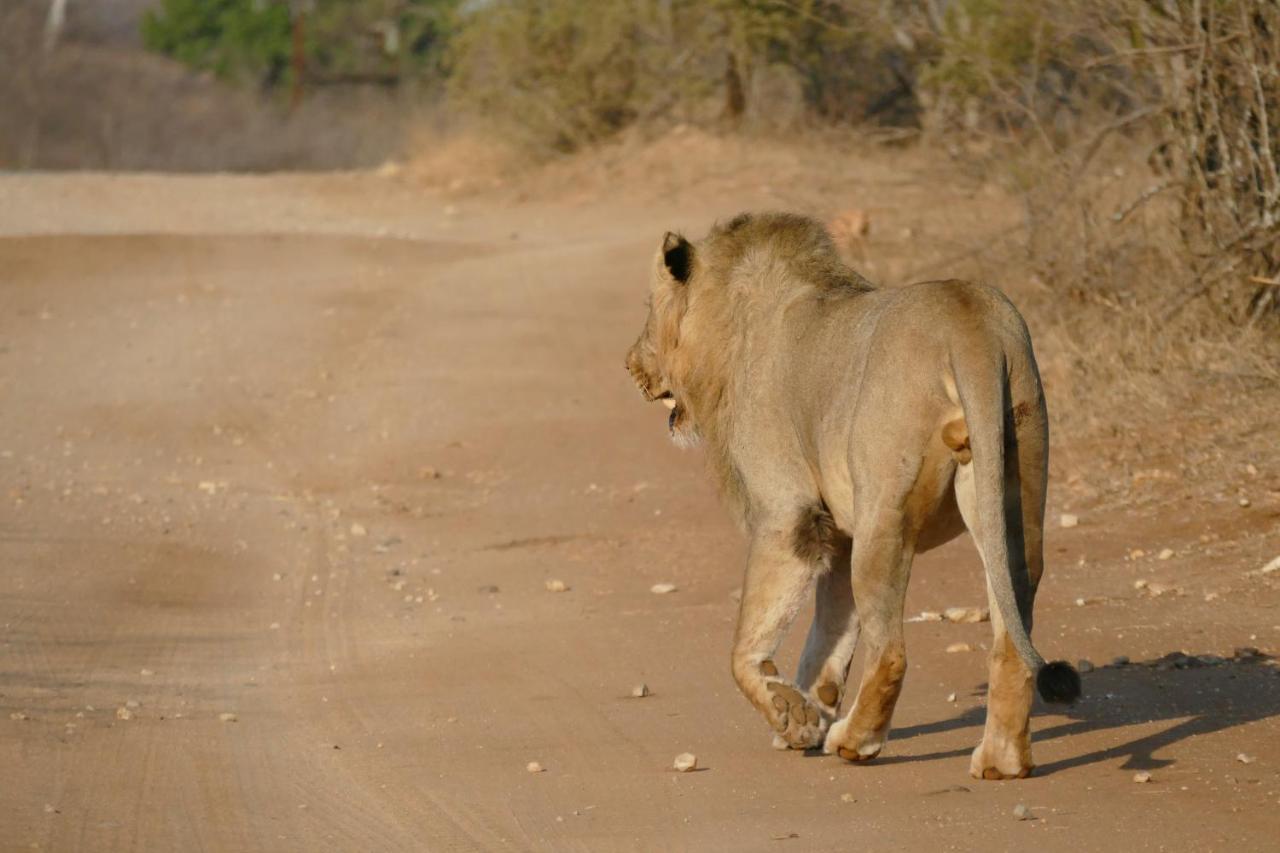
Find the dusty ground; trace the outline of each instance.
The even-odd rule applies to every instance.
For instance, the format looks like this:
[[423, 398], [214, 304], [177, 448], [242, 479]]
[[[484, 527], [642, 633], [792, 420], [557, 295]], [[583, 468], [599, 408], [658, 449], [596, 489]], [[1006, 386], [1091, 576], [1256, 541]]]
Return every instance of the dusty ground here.
[[[716, 505], [697, 458], [668, 446], [664, 411], [643, 406], [620, 366], [643, 315], [643, 271], [660, 232], [672, 224], [694, 231], [741, 205], [786, 203], [786, 188], [750, 187], [678, 208], [653, 200], [448, 201], [372, 175], [313, 178], [0, 176], [0, 690], [0, 847], [57, 850], [1000, 850], [1263, 850], [1280, 838], [1280, 616], [1280, 573], [1253, 574], [1280, 553], [1280, 481], [1272, 443], [1252, 471], [1223, 464], [1210, 487], [1179, 488], [1177, 461], [1128, 465], [1141, 500], [1071, 486], [1091, 458], [1060, 433], [1049, 517], [1079, 513], [1078, 528], [1052, 527], [1036, 637], [1047, 656], [1093, 659], [1084, 700], [1068, 712], [1036, 711], [1037, 776], [1020, 782], [972, 782], [965, 771], [983, 719], [985, 625], [910, 623], [911, 668], [889, 749], [870, 767], [772, 750], [765, 725], [736, 693], [726, 666], [743, 547]], [[893, 227], [867, 264], [889, 279], [919, 265], [906, 231], [946, 210], [997, 224], [985, 197], [867, 168], [861, 201]], [[982, 603], [979, 562], [963, 540], [918, 559], [909, 612]], [[674, 755], [694, 751], [703, 771], [672, 773]], [[1161, 659], [1178, 651], [1234, 659], [1222, 663]], [[1253, 425], [1258, 442], [1276, 442], [1274, 422]], [[1014, 805], [1029, 805], [1034, 820], [1014, 820]], [[639, 681], [654, 695], [628, 698]]]

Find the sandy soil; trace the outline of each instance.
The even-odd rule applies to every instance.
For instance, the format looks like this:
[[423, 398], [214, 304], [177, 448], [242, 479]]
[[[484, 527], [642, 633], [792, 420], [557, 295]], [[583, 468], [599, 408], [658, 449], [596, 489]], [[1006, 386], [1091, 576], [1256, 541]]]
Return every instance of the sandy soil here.
[[[374, 176], [165, 178], [81, 175], [0, 177], [0, 768], [0, 848], [63, 850], [1192, 850], [1272, 850], [1280, 837], [1280, 605], [1280, 572], [1256, 573], [1280, 552], [1280, 471], [1222, 469], [1219, 489], [1110, 504], [1075, 494], [1059, 466], [1049, 514], [1079, 513], [1079, 527], [1049, 530], [1050, 565], [1038, 608], [1037, 639], [1046, 656], [1092, 659], [1084, 700], [1068, 711], [1036, 710], [1036, 776], [1023, 782], [973, 782], [966, 769], [983, 717], [985, 625], [909, 624], [910, 672], [887, 752], [869, 767], [770, 749], [767, 727], [737, 694], [726, 666], [743, 546], [718, 507], [697, 458], [668, 445], [664, 410], [643, 405], [620, 366], [643, 315], [644, 273], [653, 244], [669, 224], [697, 230], [757, 195], [671, 209], [655, 201], [450, 202]], [[909, 612], [983, 603], [979, 562], [967, 539], [917, 560]], [[917, 259], [902, 245], [874, 259], [883, 269], [908, 269]], [[672, 773], [674, 755], [696, 752], [700, 772]], [[1088, 465], [1065, 436], [1058, 459]], [[1133, 479], [1176, 479], [1176, 472], [1139, 469]], [[653, 695], [629, 698], [641, 681]]]

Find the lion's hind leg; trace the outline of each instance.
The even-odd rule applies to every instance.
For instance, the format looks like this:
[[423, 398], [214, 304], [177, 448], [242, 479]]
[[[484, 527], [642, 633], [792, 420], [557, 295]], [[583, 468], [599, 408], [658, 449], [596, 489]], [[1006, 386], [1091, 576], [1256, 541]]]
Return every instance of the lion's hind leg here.
[[913, 554], [903, 537], [904, 521], [901, 507], [889, 506], [871, 515], [855, 532], [852, 562], [852, 586], [861, 625], [862, 637], [867, 649], [865, 667], [853, 708], [848, 715], [831, 726], [823, 749], [850, 761], [866, 761], [877, 757], [887, 740], [891, 720], [906, 672], [906, 657], [903, 633], [903, 608]]
[[812, 581], [817, 567], [797, 553], [792, 541], [792, 531], [762, 529], [753, 534], [732, 657], [733, 675], [741, 691], [766, 718], [787, 747], [798, 749], [814, 747], [821, 743], [828, 722], [819, 706], [795, 684], [782, 678], [772, 659], [784, 633], [793, 620]]
[[[987, 716], [982, 739], [971, 756], [970, 773], [974, 778], [994, 780], [1027, 777], [1034, 768], [1031, 751], [1030, 718], [1034, 688], [1034, 679], [1012, 644], [988, 581], [988, 592], [994, 636], [989, 665]], [[956, 478], [957, 500], [966, 523], [981, 555], [984, 549], [976, 502], [972, 465], [966, 464], [959, 467]], [[1026, 553], [1032, 576], [1032, 596], [1042, 563], [1040, 520], [1034, 519], [1034, 526], [1025, 524], [1031, 515], [1038, 515], [1039, 499], [1032, 494], [1032, 505], [1024, 515]], [[1032, 489], [1036, 483], [1027, 483]]]

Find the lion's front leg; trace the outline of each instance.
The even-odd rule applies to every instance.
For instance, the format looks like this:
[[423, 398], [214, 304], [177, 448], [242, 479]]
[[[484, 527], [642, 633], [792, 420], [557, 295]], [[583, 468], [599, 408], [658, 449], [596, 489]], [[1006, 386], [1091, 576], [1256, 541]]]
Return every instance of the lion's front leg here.
[[789, 747], [799, 749], [817, 746], [822, 743], [828, 721], [817, 704], [794, 684], [781, 677], [772, 659], [784, 633], [791, 623], [813, 578], [815, 567], [794, 554], [790, 531], [771, 530], [753, 535], [732, 656], [732, 672], [741, 691], [764, 716]]
[[830, 569], [819, 577], [815, 589], [815, 614], [799, 664], [797, 682], [801, 689], [818, 700], [824, 716], [830, 721], [839, 711], [853, 654], [858, 642], [860, 625], [852, 592], [850, 563], [851, 541], [842, 536], [836, 545]]

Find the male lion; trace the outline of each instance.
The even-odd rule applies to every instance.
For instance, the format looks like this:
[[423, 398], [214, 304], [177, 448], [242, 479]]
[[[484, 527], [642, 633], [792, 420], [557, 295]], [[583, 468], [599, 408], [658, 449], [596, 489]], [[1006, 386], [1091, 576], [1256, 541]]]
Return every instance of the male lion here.
[[[902, 611], [913, 556], [970, 530], [984, 561], [994, 631], [987, 722], [969, 769], [977, 779], [1024, 777], [1033, 769], [1028, 732], [1033, 682], [1047, 702], [1073, 702], [1080, 694], [1079, 675], [1065, 662], [1046, 663], [1029, 640], [1033, 600], [1043, 570], [1042, 533], [1047, 475], [1047, 412], [1028, 331], [1016, 308], [996, 289], [962, 281], [934, 281], [897, 289], [878, 289], [841, 263], [823, 226], [801, 216], [774, 213], [739, 215], [697, 244], [668, 232], [655, 258], [647, 323], [627, 357], [627, 367], [646, 399], [667, 403], [671, 435], [681, 444], [704, 443], [722, 494], [751, 538], [731, 669], [739, 688], [776, 730], [778, 744], [800, 749], [819, 745], [849, 761], [871, 760], [883, 749], [906, 669]], [[784, 679], [771, 658], [816, 577], [816, 611], [794, 682]], [[852, 710], [836, 722], [850, 663], [860, 633], [867, 647], [865, 668]]]

